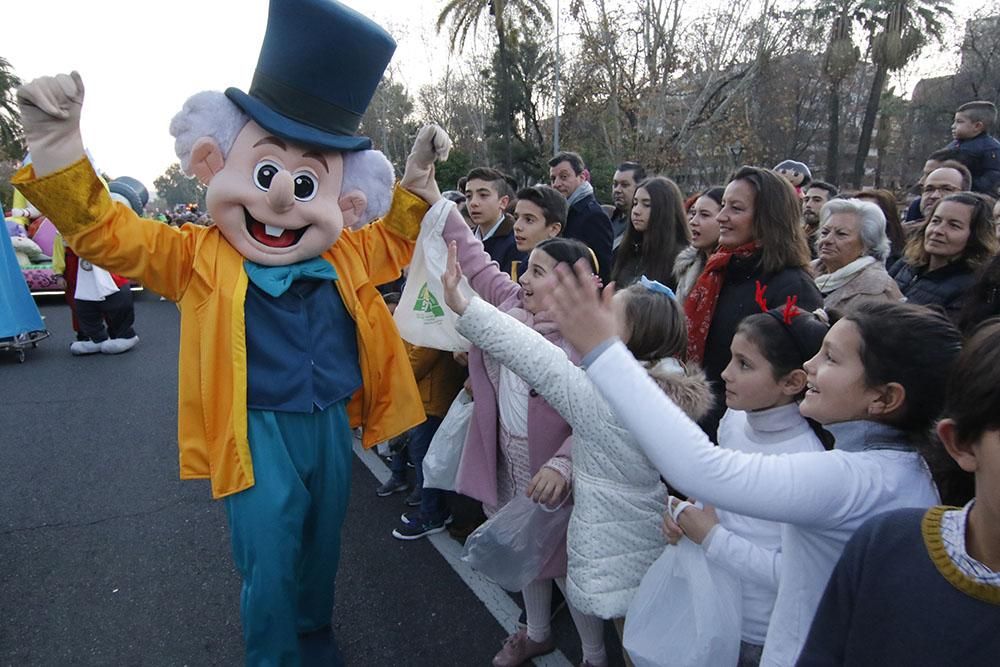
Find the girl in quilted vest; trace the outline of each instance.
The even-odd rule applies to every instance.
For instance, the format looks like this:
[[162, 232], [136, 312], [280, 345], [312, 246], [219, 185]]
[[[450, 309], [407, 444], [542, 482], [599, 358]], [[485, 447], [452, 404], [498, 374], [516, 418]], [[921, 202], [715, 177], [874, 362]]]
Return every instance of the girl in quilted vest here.
[[[816, 354], [829, 327], [815, 315], [798, 312], [790, 302], [785, 308], [768, 310], [745, 318], [739, 325], [731, 344], [732, 359], [722, 373], [727, 407], [718, 431], [719, 446], [750, 453], [776, 454], [823, 451], [824, 447], [816, 431], [827, 435], [800, 414], [797, 404], [806, 391], [806, 375], [802, 365]], [[742, 638], [739, 667], [751, 667], [759, 663], [780, 577], [782, 524], [710, 507], [699, 508], [686, 501], [670, 498], [671, 511], [664, 515], [664, 530], [670, 543], [676, 543], [682, 535], [702, 546], [709, 561], [727, 570], [740, 579], [742, 595]]]
[[[568, 532], [568, 569], [565, 588], [570, 603], [583, 612], [606, 619], [622, 619], [646, 569], [665, 547], [660, 525], [668, 494], [657, 472], [584, 375], [584, 371], [566, 357], [565, 353], [540, 335], [480, 299], [467, 300], [456, 288], [462, 273], [453, 245], [449, 250], [449, 271], [443, 276], [446, 303], [459, 315], [457, 330], [523, 380], [564, 417], [573, 429], [573, 484], [574, 506]], [[656, 383], [695, 420], [707, 412], [711, 404], [712, 392], [701, 370], [682, 363], [687, 344], [684, 314], [669, 288], [645, 278], [615, 296], [615, 305], [623, 315], [622, 337]]]
[[[477, 346], [470, 348], [468, 360], [469, 377], [473, 398], [473, 413], [456, 480], [456, 491], [481, 501], [487, 516], [492, 516], [517, 495], [526, 494], [539, 503], [555, 507], [568, 498], [572, 487], [571, 429], [564, 419], [535, 391], [492, 354]], [[472, 288], [480, 297], [557, 345], [563, 357], [579, 361], [574, 351], [563, 343], [561, 332], [547, 317], [541, 304], [553, 284], [553, 270], [559, 262], [574, 262], [584, 257], [595, 274], [597, 269], [593, 253], [581, 242], [560, 237], [544, 240], [535, 246], [517, 283], [491, 259], [457, 211], [448, 216], [443, 232], [444, 239], [455, 246]], [[527, 625], [510, 636], [492, 662], [495, 667], [512, 667], [556, 649], [550, 626], [552, 582], [565, 578], [567, 558], [565, 546], [560, 546], [542, 569], [540, 576], [523, 590]], [[580, 612], [571, 602], [569, 607], [582, 642], [584, 663], [597, 667], [606, 664], [602, 619]], [[552, 192], [557, 201], [564, 202], [557, 193]]]

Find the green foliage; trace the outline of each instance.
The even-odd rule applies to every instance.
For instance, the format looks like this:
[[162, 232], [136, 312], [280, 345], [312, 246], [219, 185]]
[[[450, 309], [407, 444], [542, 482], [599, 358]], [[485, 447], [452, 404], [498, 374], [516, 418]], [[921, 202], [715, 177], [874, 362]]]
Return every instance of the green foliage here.
[[442, 163], [436, 164], [435, 178], [441, 191], [454, 190], [459, 179], [467, 175], [473, 166], [471, 157], [457, 146], [451, 150], [448, 160]]
[[0, 56], [0, 159], [19, 160], [23, 158], [26, 151], [23, 139], [23, 133], [20, 121], [20, 115], [16, 102], [16, 91], [22, 82], [14, 73], [10, 63]]
[[206, 188], [196, 178], [186, 176], [182, 171], [179, 163], [173, 163], [164, 174], [154, 180], [154, 186], [160, 199], [171, 209], [178, 205], [192, 203], [197, 203], [201, 210], [206, 210], [205, 199]]

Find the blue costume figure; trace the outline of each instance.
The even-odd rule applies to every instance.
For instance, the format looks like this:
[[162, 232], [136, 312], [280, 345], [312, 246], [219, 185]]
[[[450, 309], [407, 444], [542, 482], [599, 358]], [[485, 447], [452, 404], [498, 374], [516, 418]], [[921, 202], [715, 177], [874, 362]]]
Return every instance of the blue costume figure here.
[[15, 254], [5, 219], [5, 227], [0, 237], [0, 287], [0, 336], [0, 340], [12, 339], [45, 329], [44, 325], [36, 305], [30, 293]]
[[[206, 200], [214, 225], [175, 228], [138, 217], [130, 207], [112, 202], [84, 157], [78, 123], [84, 88], [79, 74], [44, 77], [22, 87], [17, 94], [34, 164], [15, 175], [15, 183], [56, 225], [79, 256], [141, 283], [178, 304], [181, 317], [178, 420], [181, 477], [211, 479], [213, 495], [226, 502], [234, 559], [243, 579], [241, 608], [248, 665], [298, 665], [317, 647], [328, 650], [323, 664], [333, 662], [331, 624], [341, 527], [349, 498], [352, 427], [363, 426], [363, 445], [371, 447], [420, 423], [426, 418], [403, 345], [376, 286], [395, 279], [410, 260], [423, 214], [441, 196], [434, 181], [434, 159], [446, 156], [451, 141], [439, 127], [422, 128], [389, 208], [392, 169], [385, 157], [370, 150], [371, 140], [354, 134], [396, 46], [391, 37], [372, 21], [331, 0], [272, 0], [263, 44], [250, 91], [203, 92], [191, 97], [170, 125], [183, 169], [208, 184]], [[387, 209], [389, 214], [369, 225], [353, 228]]]

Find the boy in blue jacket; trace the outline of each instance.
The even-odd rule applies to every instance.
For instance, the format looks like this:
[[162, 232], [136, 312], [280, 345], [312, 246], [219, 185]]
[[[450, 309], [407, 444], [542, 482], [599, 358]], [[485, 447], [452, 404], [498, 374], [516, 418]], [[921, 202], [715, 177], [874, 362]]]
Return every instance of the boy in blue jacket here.
[[997, 197], [997, 188], [1000, 183], [1000, 142], [989, 133], [996, 121], [997, 111], [993, 103], [986, 101], [972, 101], [961, 105], [956, 112], [951, 128], [954, 141], [949, 144], [947, 148], [956, 149], [969, 155], [970, 161], [969, 167], [973, 177], [972, 190]]

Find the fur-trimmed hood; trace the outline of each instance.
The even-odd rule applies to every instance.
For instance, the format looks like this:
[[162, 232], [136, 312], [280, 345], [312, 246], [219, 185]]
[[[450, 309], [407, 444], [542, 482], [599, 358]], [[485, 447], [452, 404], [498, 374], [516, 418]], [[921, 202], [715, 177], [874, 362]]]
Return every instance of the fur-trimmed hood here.
[[683, 302], [693, 287], [705, 264], [705, 258], [700, 250], [692, 246], [688, 246], [679, 253], [674, 263], [673, 272], [677, 287], [676, 292], [679, 300]]
[[649, 369], [650, 374], [661, 388], [685, 413], [692, 421], [698, 421], [710, 411], [714, 403], [714, 396], [705, 373], [695, 364], [683, 364], [684, 372], [680, 373], [671, 370], [661, 371], [657, 369]]

